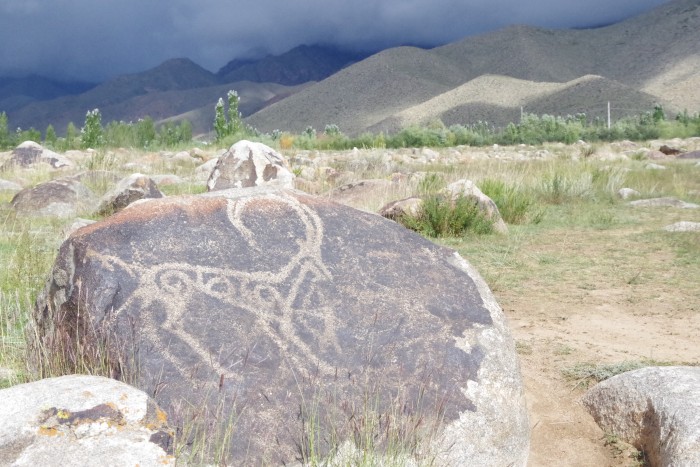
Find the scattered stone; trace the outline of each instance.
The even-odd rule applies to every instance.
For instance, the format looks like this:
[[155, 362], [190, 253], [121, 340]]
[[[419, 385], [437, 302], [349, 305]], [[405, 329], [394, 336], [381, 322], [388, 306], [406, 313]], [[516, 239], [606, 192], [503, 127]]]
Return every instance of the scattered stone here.
[[700, 466], [700, 367], [648, 367], [615, 376], [598, 384], [588, 391], [583, 398], [583, 404], [604, 432], [614, 434], [643, 452], [650, 466]]
[[695, 232], [700, 231], [700, 222], [681, 221], [676, 223], [675, 223], [665, 227], [664, 226], [664, 230], [671, 232]]
[[67, 239], [72, 233], [76, 231], [80, 228], [90, 225], [96, 222], [95, 220], [85, 219], [81, 218], [77, 218], [69, 227], [65, 228], [63, 232], [64, 236], [64, 239]]
[[381, 208], [378, 212], [378, 214], [384, 217], [395, 221], [399, 221], [404, 216], [416, 217], [421, 211], [423, 204], [423, 200], [418, 197], [411, 197], [391, 202]]
[[116, 186], [102, 197], [97, 212], [101, 215], [108, 215], [119, 211], [134, 202], [141, 199], [160, 198], [164, 196], [152, 179], [142, 174], [137, 173], [129, 176], [118, 182]]
[[211, 175], [214, 169], [218, 163], [219, 158], [213, 158], [195, 168], [195, 172], [194, 177], [196, 181], [207, 181]]
[[700, 151], [690, 151], [692, 152], [687, 152], [679, 155], [677, 158], [680, 159], [700, 159]]
[[683, 152], [676, 148], [671, 147], [667, 145], [661, 145], [659, 149], [660, 152], [666, 155], [677, 155], [681, 153], [681, 152]]
[[700, 207], [698, 204], [685, 202], [676, 198], [670, 197], [660, 197], [662, 198], [643, 199], [630, 202], [630, 206], [641, 207], [673, 207], [689, 209], [694, 209]]
[[[111, 362], [123, 361], [124, 376], [133, 374], [129, 358], [118, 359], [121, 348], [140, 356], [135, 385], [151, 395], [174, 417], [183, 408], [225, 401], [223, 419], [236, 418], [229, 465], [288, 465], [298, 461], [309, 419], [314, 429], [328, 434], [333, 426], [339, 444], [353, 436], [343, 429], [370, 411], [391, 419], [395, 426], [419, 430], [420, 451], [434, 453], [436, 465], [526, 465], [529, 446], [529, 429], [517, 354], [502, 311], [480, 275], [454, 251], [441, 247], [386, 219], [296, 191], [258, 187], [146, 201], [77, 231], [62, 245], [49, 281], [33, 315], [33, 325], [52, 353], [71, 359], [71, 349], [63, 349], [55, 337], [79, 326], [83, 345], [109, 349]], [[318, 437], [320, 455], [330, 451], [329, 438]]]
[[17, 192], [22, 190], [22, 186], [14, 182], [2, 179], [0, 179], [0, 191], [4, 191]]
[[75, 217], [81, 213], [90, 213], [94, 212], [97, 200], [93, 192], [80, 182], [72, 178], [62, 178], [40, 184], [34, 187], [24, 189], [17, 193], [11, 201], [11, 205], [16, 211], [33, 216], [45, 216], [63, 218]]
[[23, 384], [0, 390], [0, 465], [26, 466], [57, 465], [175, 465], [172, 449], [172, 431], [167, 424], [167, 416], [147, 394], [121, 382], [97, 376], [70, 375]]
[[189, 152], [185, 151], [180, 151], [171, 157], [170, 160], [177, 163], [193, 165], [198, 164], [199, 160], [192, 157]]
[[653, 163], [649, 163], [645, 165], [645, 168], [651, 170], [665, 170], [667, 169], [665, 166]]
[[443, 191], [443, 193], [455, 200], [460, 196], [468, 197], [474, 200], [480, 208], [493, 223], [494, 230], [499, 233], [508, 234], [508, 228], [501, 216], [497, 206], [493, 200], [487, 196], [470, 180], [462, 179], [448, 185]]
[[641, 196], [641, 193], [631, 188], [621, 188], [617, 193], [619, 197], [625, 200], [626, 200], [630, 198], [637, 197]]
[[222, 190], [232, 188], [244, 188], [267, 185], [288, 188], [293, 188], [295, 176], [290, 170], [286, 159], [280, 154], [264, 144], [243, 140], [234, 144], [218, 161], [207, 182], [208, 191]]
[[646, 152], [646, 159], [655, 160], [668, 160], [674, 158], [660, 151], [652, 150], [650, 150]]
[[159, 175], [151, 175], [150, 177], [158, 186], [162, 186], [173, 185], [184, 183], [184, 180], [180, 177], [176, 175], [170, 174], [161, 174]]
[[27, 167], [39, 163], [46, 163], [55, 168], [68, 167], [74, 165], [69, 159], [43, 147], [38, 143], [31, 141], [25, 141], [12, 151], [10, 159], [3, 164], [0, 170], [7, 170], [14, 166]]
[[336, 202], [351, 206], [361, 203], [373, 198], [385, 198], [388, 196], [391, 200], [391, 196], [397, 185], [386, 179], [367, 179], [345, 184], [334, 189], [329, 194], [329, 198]]

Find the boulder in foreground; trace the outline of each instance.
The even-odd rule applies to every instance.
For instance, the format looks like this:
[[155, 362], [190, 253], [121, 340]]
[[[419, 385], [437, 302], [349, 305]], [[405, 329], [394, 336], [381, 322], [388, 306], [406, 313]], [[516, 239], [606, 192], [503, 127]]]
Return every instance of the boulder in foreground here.
[[529, 429], [517, 354], [502, 312], [483, 280], [463, 258], [384, 218], [299, 192], [257, 188], [142, 201], [100, 222], [79, 229], [62, 245], [47, 288], [33, 318], [36, 329], [50, 353], [70, 359], [77, 338], [84, 349], [109, 347], [114, 374], [134, 378], [138, 387], [154, 396], [174, 421], [185, 407], [222, 405], [235, 422], [230, 445], [230, 464], [287, 464], [307, 459], [310, 451], [329, 453], [339, 444], [369, 434], [380, 444], [385, 433], [396, 430], [412, 457], [434, 460], [434, 465], [526, 465], [529, 445]]
[[700, 466], [700, 367], [648, 367], [615, 376], [598, 384], [588, 391], [583, 399], [583, 403], [604, 432], [614, 434], [643, 452], [651, 466]]
[[174, 457], [168, 454], [171, 450], [172, 434], [166, 423], [167, 417], [145, 393], [118, 381], [97, 376], [69, 375], [15, 386], [0, 391], [0, 465], [27, 466], [54, 465], [174, 465]]

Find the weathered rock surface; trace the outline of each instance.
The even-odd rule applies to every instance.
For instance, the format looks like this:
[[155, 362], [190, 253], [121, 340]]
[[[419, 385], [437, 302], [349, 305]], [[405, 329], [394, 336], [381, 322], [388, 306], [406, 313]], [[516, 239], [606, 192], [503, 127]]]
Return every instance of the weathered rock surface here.
[[367, 179], [345, 184], [334, 189], [329, 194], [329, 198], [336, 202], [352, 206], [354, 204], [367, 201], [368, 199], [385, 197], [395, 189], [396, 185], [389, 180], [385, 179]]
[[700, 367], [648, 367], [618, 375], [600, 383], [587, 392], [582, 401], [603, 431], [614, 434], [644, 452], [651, 466], [700, 466]]
[[691, 151], [678, 155], [677, 158], [680, 159], [700, 159], [700, 151]]
[[164, 196], [154, 181], [147, 176], [139, 173], [135, 173], [119, 181], [116, 186], [102, 197], [97, 213], [106, 214], [117, 212], [132, 203], [140, 199], [161, 198]]
[[664, 227], [664, 230], [671, 232], [691, 232], [700, 231], [700, 222], [681, 221]]
[[444, 193], [453, 199], [462, 196], [473, 199], [479, 207], [493, 223], [494, 231], [505, 234], [508, 232], [508, 228], [501, 216], [497, 206], [493, 200], [487, 196], [470, 180], [463, 179], [452, 183], [444, 189]]
[[4, 191], [17, 192], [22, 190], [22, 186], [14, 182], [2, 179], [0, 179], [0, 191]]
[[[421, 420], [420, 430], [434, 432], [421, 452], [436, 456], [436, 465], [525, 465], [528, 456], [529, 430], [517, 355], [503, 314], [485, 283], [469, 264], [455, 252], [436, 245], [387, 219], [298, 192], [260, 188], [211, 192], [203, 195], [142, 201], [102, 221], [78, 230], [62, 245], [51, 278], [34, 315], [34, 325], [50, 352], [65, 353], [55, 336], [74, 336], [77, 328], [86, 348], [109, 339], [113, 362], [122, 350], [137, 356], [139, 368], [115, 365], [115, 372], [134, 375], [138, 387], [152, 395], [175, 419], [185, 405], [222, 401], [237, 414], [230, 464], [276, 464], [298, 460], [307, 446], [309, 420], [325, 434], [336, 428], [339, 442], [352, 437], [349, 427], [369, 409], [404, 427]], [[318, 439], [320, 451], [329, 450], [327, 437]]]
[[4, 170], [15, 166], [26, 167], [41, 162], [49, 164], [54, 168], [60, 168], [74, 165], [69, 159], [43, 147], [38, 143], [31, 141], [25, 141], [12, 151], [10, 159], [5, 162], [0, 169]]
[[295, 175], [289, 170], [289, 165], [283, 156], [264, 144], [243, 140], [234, 144], [218, 161], [207, 182], [208, 191], [222, 190], [232, 188], [244, 188], [267, 185], [286, 188], [293, 188]]
[[388, 203], [379, 210], [378, 214], [386, 218], [396, 221], [400, 220], [405, 215], [415, 217], [420, 213], [423, 205], [423, 200], [418, 197], [410, 197]]
[[96, 376], [70, 375], [14, 386], [0, 391], [0, 465], [27, 466], [65, 465], [78, 466], [101, 465], [174, 465], [172, 453], [172, 431], [167, 425], [167, 417], [145, 393], [119, 381]]
[[81, 183], [73, 178], [62, 178], [39, 184], [34, 187], [24, 189], [16, 194], [11, 201], [11, 205], [16, 211], [33, 216], [46, 216], [62, 218], [74, 217], [83, 212], [88, 213], [94, 211], [98, 199], [91, 190]]
[[694, 209], [700, 207], [698, 204], [685, 202], [676, 198], [670, 197], [660, 197], [662, 198], [643, 199], [630, 202], [630, 206], [641, 207], [672, 207], [688, 209]]
[[621, 198], [626, 200], [627, 199], [641, 196], [641, 193], [631, 188], [621, 188], [622, 189], [619, 189], [617, 194]]

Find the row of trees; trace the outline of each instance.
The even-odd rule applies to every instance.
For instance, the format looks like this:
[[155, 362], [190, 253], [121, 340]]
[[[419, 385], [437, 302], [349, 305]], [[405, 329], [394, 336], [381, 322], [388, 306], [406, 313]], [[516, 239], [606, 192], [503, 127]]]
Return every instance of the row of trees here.
[[523, 114], [520, 122], [508, 124], [504, 129], [482, 121], [474, 124], [445, 126], [439, 119], [423, 126], [411, 126], [392, 134], [376, 133], [367, 133], [354, 137], [345, 136], [336, 125], [327, 125], [322, 134], [317, 135], [315, 130], [309, 127], [297, 136], [276, 131], [267, 136], [284, 148], [296, 147], [306, 149], [349, 149], [355, 147], [395, 148], [416, 147], [447, 147], [459, 145], [482, 146], [497, 144], [509, 145], [516, 144], [538, 145], [547, 142], [561, 142], [570, 144], [580, 140], [595, 142], [627, 140], [641, 141], [659, 138], [687, 137], [700, 136], [700, 114], [681, 113], [673, 120], [667, 120], [663, 107], [656, 105], [653, 110], [634, 116], [623, 118], [608, 127], [607, 122], [600, 118], [588, 119], [585, 114], [563, 116]]
[[101, 113], [98, 108], [87, 112], [83, 126], [79, 130], [72, 121], [67, 126], [63, 137], [59, 137], [53, 125], [48, 125], [42, 138], [41, 132], [33, 128], [26, 130], [18, 129], [12, 133], [8, 127], [8, 119], [6, 113], [0, 113], [0, 149], [12, 148], [25, 141], [29, 140], [38, 142], [43, 141], [46, 146], [56, 150], [63, 151], [72, 149], [110, 147], [130, 147], [146, 149], [154, 147], [172, 147], [191, 142], [192, 138], [192, 128], [190, 122], [185, 120], [178, 123], [167, 122], [157, 127], [151, 116], [134, 122], [113, 121], [103, 126]]
[[[277, 130], [265, 135], [244, 126], [239, 108], [240, 98], [234, 90], [227, 92], [227, 105], [221, 97], [216, 104], [213, 124], [216, 143], [225, 146], [241, 138], [258, 139], [279, 145], [283, 150], [295, 147], [305, 149], [349, 149], [355, 147], [406, 147], [471, 145], [478, 146], [497, 144], [540, 144], [546, 142], [572, 143], [579, 140], [589, 141], [646, 140], [664, 137], [683, 137], [700, 136], [700, 113], [691, 115], [685, 111], [669, 122], [662, 107], [657, 105], [654, 109], [637, 116], [624, 118], [610, 126], [600, 118], [590, 119], [584, 114], [561, 116], [524, 114], [519, 123], [512, 123], [503, 128], [497, 128], [487, 122], [478, 122], [474, 124], [446, 126], [437, 119], [428, 125], [408, 127], [393, 134], [364, 134], [352, 138], [343, 134], [337, 125], [329, 123], [319, 135], [313, 127], [307, 127], [301, 134], [295, 135]], [[108, 147], [133, 147], [137, 148], [172, 147], [191, 142], [193, 129], [188, 121], [177, 123], [170, 122], [157, 126], [149, 116], [136, 122], [111, 122], [103, 127], [100, 110], [87, 111], [84, 125], [79, 131], [72, 122], [68, 124], [64, 137], [59, 138], [51, 124], [46, 128], [44, 140], [46, 145], [57, 150]], [[13, 147], [25, 140], [42, 141], [41, 133], [34, 129], [9, 132], [6, 113], [0, 113], [0, 149]]]

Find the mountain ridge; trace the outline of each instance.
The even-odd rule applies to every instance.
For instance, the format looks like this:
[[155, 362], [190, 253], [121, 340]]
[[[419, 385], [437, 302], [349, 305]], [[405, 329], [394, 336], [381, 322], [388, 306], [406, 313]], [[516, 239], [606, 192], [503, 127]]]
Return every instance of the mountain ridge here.
[[[214, 74], [186, 58], [169, 60], [145, 72], [121, 76], [76, 95], [68, 95], [49, 100], [17, 94], [0, 99], [0, 111], [6, 110], [12, 126], [43, 128], [51, 122], [59, 133], [69, 121], [81, 124], [88, 109], [101, 108], [104, 123], [111, 120], [134, 120], [147, 115], [159, 120], [196, 116], [195, 132], [210, 131], [214, 103], [230, 89], [236, 89], [241, 97], [241, 109], [248, 124], [266, 133], [275, 129], [298, 132], [309, 126], [319, 129], [332, 122], [349, 136], [370, 130], [395, 131], [402, 122], [436, 119], [465, 124], [489, 115], [499, 125], [520, 112], [522, 86], [551, 90], [526, 102], [526, 112], [577, 113], [584, 102], [588, 108], [600, 109], [606, 99], [620, 98], [624, 103], [613, 107], [639, 108], [659, 102], [671, 112], [700, 110], [700, 55], [695, 44], [700, 43], [700, 4], [695, 0], [674, 0], [643, 14], [614, 24], [594, 29], [548, 29], [522, 25], [515, 25], [430, 49], [406, 46], [386, 49], [356, 62], [341, 54], [333, 58], [332, 48], [318, 45], [300, 46], [276, 57], [268, 56], [258, 60], [233, 60]], [[480, 99], [480, 94], [488, 94], [482, 84], [493, 75], [510, 79], [492, 81], [499, 99]], [[590, 75], [600, 76], [560, 90], [555, 84], [570, 83]], [[286, 82], [309, 80], [294, 86], [269, 82], [274, 80]], [[429, 110], [440, 102], [440, 111]], [[448, 97], [455, 101], [446, 107]], [[252, 82], [245, 77], [267, 82]]]

